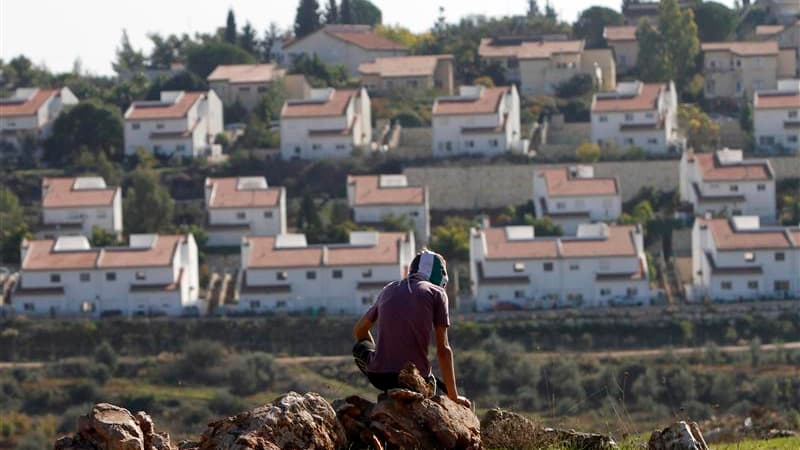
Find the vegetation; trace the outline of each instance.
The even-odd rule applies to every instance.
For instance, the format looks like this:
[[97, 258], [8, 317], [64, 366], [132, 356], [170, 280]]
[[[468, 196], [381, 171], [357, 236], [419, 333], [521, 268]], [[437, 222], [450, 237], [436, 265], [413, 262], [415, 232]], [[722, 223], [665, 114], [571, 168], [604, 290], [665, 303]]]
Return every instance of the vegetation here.
[[681, 129], [686, 130], [688, 143], [688, 146], [699, 151], [713, 151], [718, 147], [720, 140], [720, 125], [714, 121], [696, 105], [680, 105], [678, 113], [678, 118]]
[[150, 167], [141, 163], [131, 175], [131, 185], [127, 190], [124, 199], [124, 219], [126, 233], [156, 233], [171, 227], [174, 208], [174, 201], [167, 190], [160, 182], [158, 174]]
[[647, 22], [642, 22], [637, 31], [637, 38], [640, 48], [638, 60], [638, 70], [643, 81], [649, 82], [674, 80], [679, 88], [683, 89], [695, 73], [695, 59], [700, 51], [697, 25], [694, 20], [694, 14], [690, 8], [682, 12], [676, 0], [662, 0], [659, 7], [659, 24], [657, 29]]
[[44, 143], [46, 159], [55, 165], [59, 165], [71, 161], [77, 152], [85, 150], [95, 155], [103, 154], [110, 160], [121, 160], [123, 153], [123, 124], [122, 115], [116, 107], [91, 99], [79, 104], [58, 116], [53, 125], [53, 132], [49, 139]]
[[725, 41], [732, 37], [736, 29], [738, 22], [738, 16], [737, 12], [720, 3], [712, 1], [705, 1], [694, 7], [695, 21], [697, 25], [698, 37], [703, 42]]
[[582, 39], [586, 39], [586, 48], [604, 48], [608, 46], [603, 34], [605, 27], [623, 25], [624, 20], [622, 15], [618, 12], [609, 8], [597, 6], [593, 6], [583, 11], [573, 26], [573, 32], [576, 38]]
[[591, 163], [596, 162], [600, 159], [601, 153], [600, 147], [596, 144], [588, 142], [585, 142], [576, 148], [576, 156], [579, 161], [585, 163]]

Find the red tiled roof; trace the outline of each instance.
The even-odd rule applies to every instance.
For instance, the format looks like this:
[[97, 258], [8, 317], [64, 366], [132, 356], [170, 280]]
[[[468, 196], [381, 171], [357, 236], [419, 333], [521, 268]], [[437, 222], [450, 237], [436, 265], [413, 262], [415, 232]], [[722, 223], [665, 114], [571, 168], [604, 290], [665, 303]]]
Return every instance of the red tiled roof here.
[[480, 58], [504, 58], [515, 57], [519, 59], [546, 59], [551, 58], [553, 54], [568, 53], [580, 53], [584, 47], [584, 41], [579, 40], [565, 41], [567, 40], [539, 41], [522, 41], [516, 44], [508, 45], [495, 45], [493, 38], [485, 38], [481, 40], [479, 51]]
[[327, 261], [327, 266], [373, 265], [372, 264], [380, 265], [397, 264], [400, 260], [399, 249], [400, 243], [404, 241], [406, 237], [406, 233], [388, 232], [383, 232], [379, 234], [377, 245], [371, 246], [328, 246]]
[[703, 181], [747, 181], [772, 180], [772, 173], [766, 161], [749, 161], [745, 160], [739, 163], [724, 165], [720, 164], [715, 153], [695, 153], [694, 159], [698, 165]]
[[232, 84], [243, 83], [264, 83], [269, 82], [283, 75], [285, 71], [276, 67], [274, 64], [239, 64], [235, 65], [219, 65], [214, 70], [207, 78], [208, 81], [227, 81]]
[[54, 252], [53, 248], [56, 242], [55, 240], [31, 240], [27, 242], [27, 253], [22, 263], [22, 270], [34, 271], [49, 270], [65, 270], [92, 269], [96, 267], [96, 263], [101, 250], [96, 249], [75, 251], [66, 251]]
[[213, 186], [208, 208], [242, 208], [265, 207], [274, 207], [279, 205], [281, 197], [282, 188], [278, 187], [272, 187], [265, 189], [238, 189], [239, 177], [230, 177], [226, 178], [209, 178], [205, 181], [207, 186]]
[[248, 237], [247, 240], [249, 244], [250, 250], [247, 269], [262, 268], [281, 268], [304, 267], [318, 267], [322, 262], [323, 248], [318, 246], [298, 248], [275, 248], [276, 237], [272, 236], [261, 236], [259, 237]]
[[595, 196], [614, 195], [619, 194], [617, 180], [614, 178], [584, 178], [570, 177], [568, 167], [547, 169], [539, 171], [538, 176], [544, 176], [548, 190], [548, 195], [553, 197], [566, 196]]
[[28, 99], [24, 101], [9, 103], [0, 103], [0, 117], [10, 117], [34, 115], [45, 102], [55, 95], [58, 95], [60, 91], [57, 89], [39, 89]]
[[637, 253], [633, 238], [634, 226], [608, 226], [609, 230], [608, 238], [548, 238], [550, 237], [518, 240], [509, 240], [505, 228], [491, 228], [482, 230], [485, 235], [487, 249], [486, 258], [490, 260], [525, 259], [546, 259], [588, 257], [635, 256]]
[[666, 90], [666, 85], [659, 83], [644, 83], [640, 93], [636, 96], [626, 97], [622, 96], [605, 98], [595, 95], [592, 107], [592, 112], [614, 112], [655, 110], [662, 90]]
[[[275, 248], [276, 238], [272, 236], [268, 237], [248, 237], [250, 252], [248, 263], [248, 269], [269, 269], [330, 266], [379, 265], [398, 264], [400, 259], [399, 246], [406, 238], [405, 233], [380, 233], [376, 245], [353, 245], [347, 244], [335, 245], [312, 246], [297, 248]], [[322, 259], [326, 254], [326, 260]]]
[[435, 101], [432, 112], [433, 115], [451, 115], [474, 114], [485, 114], [498, 112], [502, 97], [505, 93], [509, 92], [510, 87], [492, 87], [482, 89], [480, 97], [472, 99], [468, 97], [449, 97], [439, 98]]
[[368, 50], [407, 50], [407, 47], [399, 43], [371, 32], [325, 31], [330, 35], [349, 43]]
[[701, 47], [703, 52], [722, 51], [727, 51], [740, 56], [750, 56], [777, 55], [779, 52], [779, 47], [777, 41], [762, 41], [760, 42], [754, 41], [752, 42], [717, 42], [703, 43]]
[[754, 99], [754, 107], [758, 109], [773, 109], [796, 108], [800, 108], [800, 92], [779, 92], [762, 93], [756, 92]]
[[91, 189], [74, 189], [76, 178], [71, 177], [69, 178], [44, 178], [42, 182], [42, 206], [45, 208], [63, 208], [82, 207], [105, 206], [111, 206], [118, 188]]
[[778, 34], [784, 30], [784, 25], [758, 25], [756, 28], [756, 36], [770, 36]]
[[604, 30], [604, 37], [609, 41], [636, 41], [637, 26], [607, 26]]
[[363, 63], [359, 66], [358, 71], [363, 75], [378, 75], [382, 77], [400, 77], [423, 76], [433, 76], [438, 62], [443, 59], [452, 59], [453, 55], [421, 55], [419, 56], [402, 56], [378, 58], [371, 62]]
[[505, 228], [490, 228], [484, 230], [487, 250], [486, 255], [487, 259], [514, 259], [537, 258], [545, 259], [558, 257], [558, 243], [557, 239], [542, 238], [529, 240], [518, 240], [512, 241], [508, 240]]
[[349, 89], [336, 89], [327, 101], [316, 102], [308, 100], [292, 102], [288, 101], [283, 105], [281, 116], [283, 118], [314, 117], [340, 116], [344, 114], [348, 105], [351, 100], [360, 91]]
[[721, 219], [699, 219], [700, 223], [708, 226], [718, 250], [748, 250], [759, 249], [790, 248], [792, 245], [787, 236], [786, 232], [778, 230], [740, 230], [738, 231], [733, 228], [729, 219], [719, 218]]
[[134, 102], [131, 106], [129, 111], [126, 115], [126, 120], [168, 119], [185, 117], [193, 105], [200, 99], [207, 95], [207, 92], [184, 92], [177, 102], [169, 104], [160, 104], [156, 105], [139, 102]]
[[98, 259], [98, 265], [102, 268], [148, 267], [154, 267], [171, 266], [176, 251], [181, 240], [185, 239], [185, 236], [179, 235], [158, 235], [152, 247], [142, 249], [134, 248], [109, 248], [103, 249]]
[[635, 229], [635, 226], [608, 226], [609, 234], [607, 239], [561, 239], [561, 251], [563, 257], [599, 257], [622, 256], [632, 256], [637, 254], [632, 235]]
[[420, 204], [424, 203], [425, 191], [424, 187], [380, 187], [380, 175], [367, 175], [365, 176], [348, 176], [347, 181], [348, 186], [353, 185], [355, 189], [354, 202], [354, 206], [394, 205]]

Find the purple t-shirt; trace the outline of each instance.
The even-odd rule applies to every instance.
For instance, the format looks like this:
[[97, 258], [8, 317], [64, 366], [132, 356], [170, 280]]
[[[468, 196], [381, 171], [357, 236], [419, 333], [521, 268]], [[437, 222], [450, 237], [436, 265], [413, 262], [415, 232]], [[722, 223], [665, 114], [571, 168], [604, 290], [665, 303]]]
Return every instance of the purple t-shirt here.
[[368, 371], [375, 373], [398, 373], [408, 361], [413, 362], [423, 375], [431, 374], [431, 369], [428, 357], [428, 351], [434, 326], [449, 326], [448, 298], [444, 289], [429, 282], [411, 277], [410, 283], [406, 280], [391, 283], [383, 289], [374, 305], [366, 312], [366, 318], [377, 325], [376, 340], [376, 351], [368, 366]]

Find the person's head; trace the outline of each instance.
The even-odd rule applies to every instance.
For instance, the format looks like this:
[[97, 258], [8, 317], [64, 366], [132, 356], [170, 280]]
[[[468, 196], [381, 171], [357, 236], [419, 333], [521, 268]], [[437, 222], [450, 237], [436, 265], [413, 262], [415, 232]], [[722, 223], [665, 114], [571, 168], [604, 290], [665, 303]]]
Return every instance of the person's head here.
[[446, 287], [449, 280], [446, 268], [446, 261], [441, 255], [426, 249], [417, 254], [411, 263], [409, 269], [409, 275], [417, 275], [432, 283], [441, 287]]

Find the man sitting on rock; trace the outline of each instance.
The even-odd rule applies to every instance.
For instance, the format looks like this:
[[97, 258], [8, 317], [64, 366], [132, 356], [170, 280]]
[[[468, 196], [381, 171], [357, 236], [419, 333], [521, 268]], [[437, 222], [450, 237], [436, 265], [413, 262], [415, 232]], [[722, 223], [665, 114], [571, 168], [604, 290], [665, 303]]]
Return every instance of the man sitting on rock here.
[[[453, 353], [449, 344], [447, 331], [449, 326], [448, 298], [444, 288], [448, 281], [445, 259], [440, 255], [423, 249], [411, 262], [408, 278], [385, 285], [372, 308], [367, 311], [354, 328], [354, 336], [357, 342], [352, 351], [357, 365], [375, 387], [383, 391], [399, 387], [399, 373], [407, 363], [412, 362], [436, 392], [437, 381], [432, 372], [428, 357], [428, 349], [431, 339], [431, 332], [435, 330], [437, 357], [444, 383], [439, 382], [439, 387], [451, 400], [470, 408], [470, 400], [458, 395], [453, 360]], [[373, 339], [370, 329], [377, 323], [377, 344]]]

